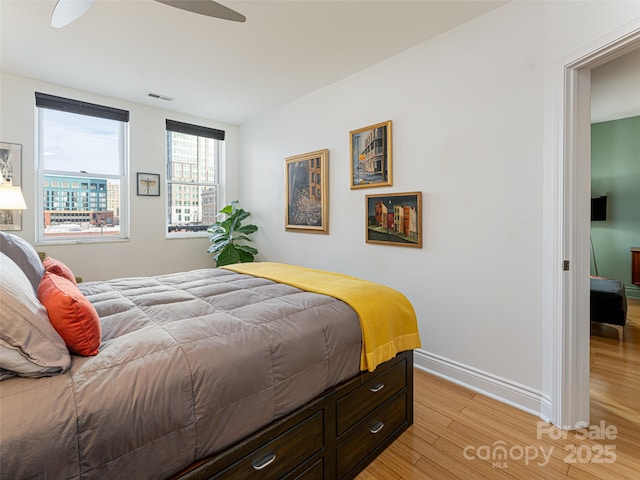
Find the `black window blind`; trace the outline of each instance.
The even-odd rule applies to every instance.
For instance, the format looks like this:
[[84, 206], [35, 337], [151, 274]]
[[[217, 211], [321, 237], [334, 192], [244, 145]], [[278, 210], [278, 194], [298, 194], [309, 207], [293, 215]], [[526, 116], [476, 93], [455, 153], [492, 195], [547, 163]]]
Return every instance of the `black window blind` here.
[[225, 140], [225, 131], [217, 129], [195, 125], [187, 123], [166, 119], [166, 127], [167, 131], [171, 131], [181, 133], [220, 140]]
[[36, 106], [40, 108], [45, 108], [96, 117], [124, 122], [129, 122], [129, 111], [86, 102], [37, 92], [35, 92]]

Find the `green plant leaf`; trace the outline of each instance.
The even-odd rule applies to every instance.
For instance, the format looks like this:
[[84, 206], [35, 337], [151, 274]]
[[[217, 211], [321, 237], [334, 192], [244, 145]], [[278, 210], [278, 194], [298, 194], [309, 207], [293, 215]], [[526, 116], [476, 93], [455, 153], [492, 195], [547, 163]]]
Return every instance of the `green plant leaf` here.
[[236, 263], [240, 262], [240, 254], [236, 248], [232, 244], [228, 244], [225, 248], [221, 250], [216, 259], [217, 266], [222, 266]]
[[237, 231], [244, 234], [249, 234], [253, 233], [259, 229], [256, 225], [249, 224], [251, 225], [247, 225], [239, 227], [236, 231]]
[[223, 232], [216, 232], [218, 233], [213, 233], [210, 235], [209, 236], [209, 240], [213, 242], [219, 241], [221, 239], [226, 239], [229, 237]]
[[236, 241], [242, 240], [251, 241], [251, 239], [250, 238], [243, 235], [238, 235], [233, 237], [234, 243], [234, 245]]
[[250, 213], [242, 209], [238, 209], [236, 212], [235, 218], [240, 222], [244, 220], [250, 216]]
[[232, 205], [228, 205], [219, 211], [220, 214], [224, 214], [231, 215], [233, 212], [233, 207]]
[[226, 241], [227, 237], [222, 235], [218, 235], [216, 236], [211, 236], [209, 237], [209, 241], [215, 244], [216, 243], [218, 243], [222, 241]]
[[250, 253], [243, 251], [239, 251], [239, 262], [242, 263], [246, 263], [253, 262], [254, 260], [254, 255]]
[[212, 244], [207, 250], [207, 252], [216, 254], [221, 251], [229, 245], [229, 241], [225, 240], [220, 241], [220, 242]]
[[231, 225], [234, 223], [235, 217], [230, 215], [226, 219], [219, 223], [220, 227], [226, 231], [228, 231]]
[[240, 251], [243, 252], [251, 254], [253, 256], [257, 254], [258, 250], [253, 247], [246, 245], [235, 245], [235, 248]]

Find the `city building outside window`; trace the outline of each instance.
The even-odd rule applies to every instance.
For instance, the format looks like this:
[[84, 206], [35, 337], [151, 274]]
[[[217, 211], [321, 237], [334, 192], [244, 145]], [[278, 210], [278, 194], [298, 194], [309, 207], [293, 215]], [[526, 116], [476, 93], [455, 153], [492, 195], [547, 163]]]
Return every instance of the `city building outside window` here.
[[[218, 211], [219, 173], [220, 158], [222, 154], [225, 135], [225, 131], [175, 121], [166, 119], [167, 139], [167, 187], [166, 191], [167, 207], [167, 238], [190, 236], [207, 236], [207, 227], [216, 221], [216, 215]], [[184, 205], [191, 207], [183, 210]]]
[[37, 143], [37, 171], [38, 199], [37, 208], [37, 242], [103, 241], [118, 240], [128, 237], [128, 111], [36, 92], [35, 96], [37, 111], [38, 130]]

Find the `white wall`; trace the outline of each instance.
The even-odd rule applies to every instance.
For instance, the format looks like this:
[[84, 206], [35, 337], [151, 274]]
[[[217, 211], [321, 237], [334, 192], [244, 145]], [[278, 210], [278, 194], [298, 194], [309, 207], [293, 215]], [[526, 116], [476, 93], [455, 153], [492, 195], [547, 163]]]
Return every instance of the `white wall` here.
[[35, 146], [35, 91], [106, 105], [130, 111], [130, 240], [125, 242], [70, 245], [48, 245], [42, 248], [48, 255], [60, 259], [85, 280], [96, 280], [127, 276], [150, 275], [215, 266], [210, 256], [206, 253], [209, 243], [206, 238], [186, 239], [165, 239], [165, 187], [161, 183], [161, 197], [136, 197], [135, 172], [159, 172], [165, 182], [166, 142], [165, 118], [226, 130], [226, 159], [223, 172], [227, 199], [235, 199], [237, 195], [237, 154], [238, 130], [236, 126], [184, 115], [161, 109], [134, 104], [3, 73], [0, 78], [1, 96], [0, 141], [22, 144], [22, 186], [29, 209], [23, 212], [23, 230], [16, 233], [31, 242], [35, 241]]
[[634, 51], [626, 54], [593, 70], [591, 78], [592, 123], [595, 123], [631, 117], [640, 115], [640, 47]]
[[[416, 307], [423, 343], [417, 363], [538, 413], [542, 399], [549, 396], [549, 379], [543, 378], [549, 367], [549, 308], [544, 303], [545, 262], [551, 240], [547, 236], [556, 213], [548, 208], [556, 174], [553, 167], [562, 58], [640, 16], [640, 2], [514, 2], [367, 70], [289, 104], [241, 127], [239, 186], [242, 200], [262, 229], [255, 235], [261, 259], [293, 263], [343, 272], [385, 284], [404, 292]], [[285, 232], [283, 217], [284, 204], [283, 179], [284, 157], [325, 148], [330, 150], [330, 235]], [[422, 190], [423, 194], [424, 246], [423, 250], [365, 244], [364, 194]], [[358, 190], [349, 189], [349, 131], [384, 120], [393, 120], [393, 187]]]

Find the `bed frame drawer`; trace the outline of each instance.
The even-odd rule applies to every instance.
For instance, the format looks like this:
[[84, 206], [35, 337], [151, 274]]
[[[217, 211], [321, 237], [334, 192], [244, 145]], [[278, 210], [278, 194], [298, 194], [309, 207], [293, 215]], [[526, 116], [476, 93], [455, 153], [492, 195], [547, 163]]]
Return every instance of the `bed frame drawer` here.
[[304, 470], [304, 471], [298, 475], [296, 471], [286, 478], [287, 479], [292, 478], [292, 480], [323, 480], [326, 478], [324, 472], [324, 459], [322, 458], [317, 461], [310, 467]]
[[303, 463], [312, 456], [324, 448], [324, 424], [323, 411], [318, 411], [313, 415], [251, 453], [221, 473], [220, 478], [232, 480], [259, 479], [266, 479], [281, 478]]
[[406, 384], [406, 366], [405, 362], [401, 362], [370, 380], [366, 383], [347, 395], [339, 399], [337, 403], [337, 434], [341, 435], [345, 432], [361, 419], [368, 413], [374, 410], [387, 400], [404, 388]]
[[370, 415], [351, 432], [345, 441], [340, 444], [337, 449], [337, 479], [344, 479], [366, 456], [380, 445], [407, 421], [406, 395], [403, 393], [388, 401]]

